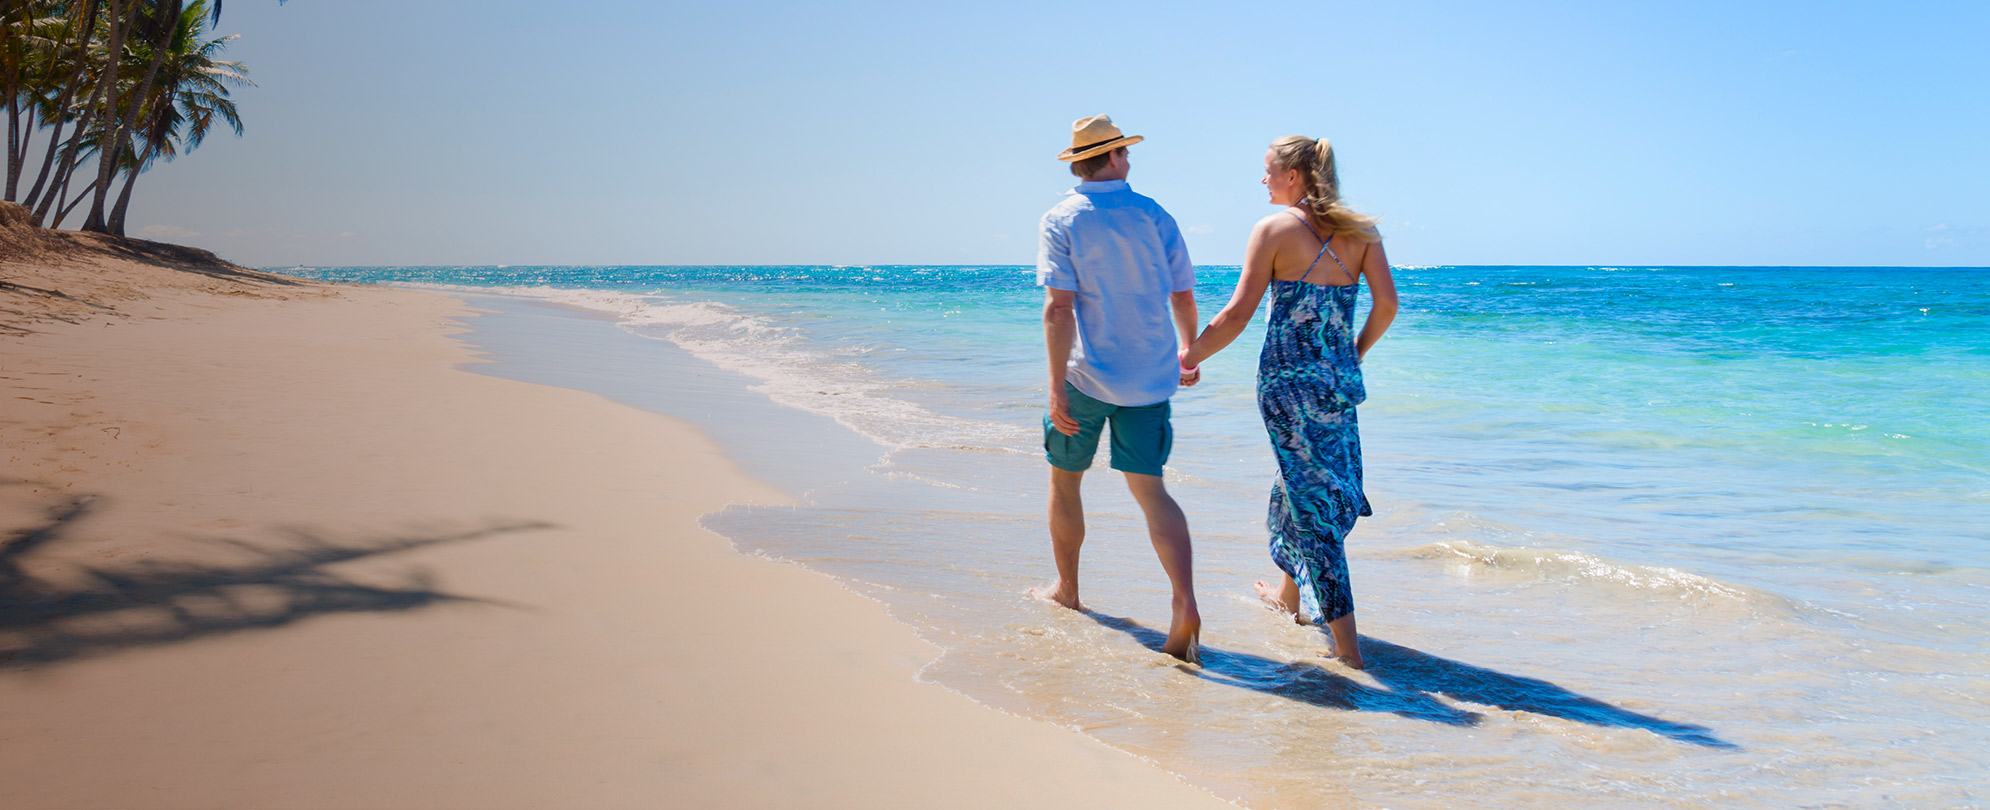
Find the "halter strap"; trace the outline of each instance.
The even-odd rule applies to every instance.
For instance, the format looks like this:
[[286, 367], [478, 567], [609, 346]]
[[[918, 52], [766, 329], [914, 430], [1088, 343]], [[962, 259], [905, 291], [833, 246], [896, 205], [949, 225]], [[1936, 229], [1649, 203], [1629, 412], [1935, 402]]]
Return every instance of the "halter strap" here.
[[1360, 281], [1359, 277], [1352, 273], [1331, 249], [1330, 240], [1321, 237], [1317, 230], [1302, 216], [1288, 208], [1285, 212], [1295, 217], [1317, 240], [1322, 242], [1322, 249], [1315, 257], [1299, 281], [1304, 282], [1310, 275], [1311, 270], [1316, 266], [1321, 256], [1330, 256], [1346, 276], [1350, 277], [1354, 286], [1358, 286]]

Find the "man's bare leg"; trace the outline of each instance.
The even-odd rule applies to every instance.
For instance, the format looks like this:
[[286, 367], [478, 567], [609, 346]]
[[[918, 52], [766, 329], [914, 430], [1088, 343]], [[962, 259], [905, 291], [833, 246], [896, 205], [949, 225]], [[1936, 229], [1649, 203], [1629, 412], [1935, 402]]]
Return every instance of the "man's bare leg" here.
[[1086, 531], [1080, 488], [1083, 473], [1051, 467], [1048, 519], [1058, 579], [1052, 585], [1030, 589], [1031, 595], [1073, 609], [1080, 609], [1078, 577], [1080, 554]]
[[1161, 476], [1125, 473], [1129, 488], [1145, 514], [1151, 541], [1173, 588], [1171, 625], [1168, 637], [1162, 648], [1163, 652], [1189, 662], [1199, 662], [1199, 642], [1200, 616], [1193, 589], [1191, 540], [1186, 518], [1176, 502], [1166, 491]]

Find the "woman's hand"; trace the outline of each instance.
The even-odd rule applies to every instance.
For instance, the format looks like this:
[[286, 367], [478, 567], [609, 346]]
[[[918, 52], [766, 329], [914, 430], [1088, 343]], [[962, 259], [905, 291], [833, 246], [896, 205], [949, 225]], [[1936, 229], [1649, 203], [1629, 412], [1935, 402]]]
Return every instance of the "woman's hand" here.
[[1179, 384], [1184, 387], [1192, 387], [1200, 381], [1200, 373], [1199, 366], [1189, 364], [1187, 360], [1189, 349], [1182, 349], [1178, 354], [1178, 364], [1182, 372], [1180, 377]]

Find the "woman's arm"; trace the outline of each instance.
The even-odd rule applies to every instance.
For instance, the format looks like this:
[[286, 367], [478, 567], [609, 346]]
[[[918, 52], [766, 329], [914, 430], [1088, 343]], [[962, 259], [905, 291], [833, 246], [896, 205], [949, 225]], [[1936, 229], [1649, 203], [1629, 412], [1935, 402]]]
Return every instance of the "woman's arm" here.
[[1398, 312], [1398, 296], [1382, 244], [1378, 241], [1368, 249], [1363, 264], [1363, 275], [1367, 279], [1371, 293], [1372, 305], [1356, 343], [1358, 359], [1365, 356], [1366, 352], [1383, 337]]
[[1231, 300], [1213, 319], [1183, 355], [1181, 363], [1192, 368], [1225, 348], [1242, 333], [1257, 310], [1271, 278], [1274, 252], [1269, 234], [1272, 218], [1266, 218], [1254, 228], [1247, 243], [1245, 262], [1238, 284]]

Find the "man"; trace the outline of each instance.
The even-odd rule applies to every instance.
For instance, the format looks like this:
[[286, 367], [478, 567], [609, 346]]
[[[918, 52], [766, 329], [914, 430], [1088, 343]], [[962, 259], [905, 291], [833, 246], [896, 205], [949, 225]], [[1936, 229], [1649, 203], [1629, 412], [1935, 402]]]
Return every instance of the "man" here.
[[1044, 427], [1046, 457], [1051, 466], [1049, 525], [1058, 577], [1054, 585], [1031, 590], [1032, 595], [1079, 610], [1078, 567], [1086, 528], [1079, 489], [1083, 474], [1091, 465], [1103, 431], [1110, 424], [1111, 467], [1122, 472], [1146, 519], [1150, 538], [1173, 587], [1171, 628], [1162, 652], [1195, 663], [1200, 619], [1193, 591], [1190, 536], [1183, 512], [1163, 487], [1163, 468], [1172, 444], [1169, 399], [1181, 384], [1196, 381], [1178, 366], [1177, 346], [1192, 342], [1198, 318], [1193, 293], [1194, 275], [1177, 222], [1155, 202], [1128, 189], [1128, 147], [1144, 138], [1124, 136], [1106, 115], [1074, 121], [1071, 148], [1058, 155], [1083, 182], [1041, 218], [1038, 284], [1048, 290], [1044, 318], [1049, 365], [1049, 405]]

